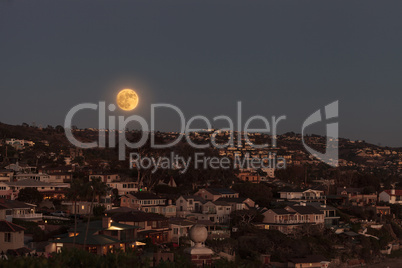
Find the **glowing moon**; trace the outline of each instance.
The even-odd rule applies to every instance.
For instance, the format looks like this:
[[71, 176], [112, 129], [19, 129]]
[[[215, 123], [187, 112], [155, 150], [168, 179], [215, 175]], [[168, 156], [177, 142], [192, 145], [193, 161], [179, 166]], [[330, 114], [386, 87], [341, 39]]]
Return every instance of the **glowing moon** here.
[[129, 111], [135, 109], [138, 104], [139, 99], [137, 94], [134, 90], [128, 89], [123, 89], [118, 93], [116, 101], [118, 105], [122, 110]]

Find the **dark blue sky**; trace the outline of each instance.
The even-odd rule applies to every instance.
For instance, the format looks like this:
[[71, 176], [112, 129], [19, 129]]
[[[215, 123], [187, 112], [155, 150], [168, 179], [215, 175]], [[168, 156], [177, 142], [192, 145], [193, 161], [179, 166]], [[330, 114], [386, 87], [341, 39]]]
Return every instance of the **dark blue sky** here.
[[[340, 135], [347, 138], [364, 140], [391, 146], [402, 146], [402, 15], [402, 1], [342, 1], [282, 0], [274, 1], [204, 0], [200, 1], [150, 0], [105, 1], [99, 0], [60, 1], [0, 0], [0, 88], [1, 92], [0, 121], [12, 124], [33, 123], [44, 126], [62, 124], [69, 109], [82, 102], [114, 101], [115, 95], [120, 88], [135, 88], [140, 96], [140, 105], [135, 113], [148, 117], [151, 103], [170, 103], [180, 107], [188, 118], [198, 113], [211, 118], [222, 113], [234, 117], [237, 101], [243, 101], [243, 117], [259, 114], [269, 117], [273, 115], [287, 115], [287, 120], [280, 124], [279, 132], [291, 131], [300, 132], [302, 123], [307, 116], [332, 101], [340, 100], [339, 114]], [[176, 125], [171, 119], [174, 114], [162, 113], [157, 124], [161, 130], [173, 130]], [[75, 123], [80, 127], [96, 127], [95, 114], [80, 114]]]

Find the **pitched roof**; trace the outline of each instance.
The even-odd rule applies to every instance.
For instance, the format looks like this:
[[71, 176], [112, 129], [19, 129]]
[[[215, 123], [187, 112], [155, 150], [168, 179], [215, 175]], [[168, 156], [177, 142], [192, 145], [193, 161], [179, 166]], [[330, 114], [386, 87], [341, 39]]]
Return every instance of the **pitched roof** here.
[[292, 212], [282, 208], [278, 208], [280, 209], [271, 209], [271, 211], [272, 211], [276, 214], [280, 215], [295, 214], [295, 212]]
[[26, 208], [30, 209], [36, 207], [36, 205], [23, 202], [16, 200], [1, 199], [0, 201], [0, 205], [6, 208], [7, 209], [22, 208]]
[[185, 195], [181, 196], [186, 200], [193, 199], [196, 201], [203, 202], [205, 203], [206, 202], [202, 197], [193, 195], [189, 195], [183, 196]]
[[26, 229], [18, 225], [12, 223], [5, 220], [1, 220], [0, 223], [0, 232], [16, 232], [23, 231]]
[[218, 206], [232, 206], [230, 204], [224, 201], [223, 201], [215, 200], [217, 201], [213, 201], [212, 203]]
[[237, 198], [221, 197], [215, 201], [223, 201], [229, 203], [242, 203], [246, 200], [249, 198], [247, 198], [241, 197]]
[[321, 211], [330, 210], [336, 210], [336, 208], [332, 206], [329, 205], [316, 202], [310, 202], [306, 205], [309, 206], [311, 206], [316, 208], [317, 209]]

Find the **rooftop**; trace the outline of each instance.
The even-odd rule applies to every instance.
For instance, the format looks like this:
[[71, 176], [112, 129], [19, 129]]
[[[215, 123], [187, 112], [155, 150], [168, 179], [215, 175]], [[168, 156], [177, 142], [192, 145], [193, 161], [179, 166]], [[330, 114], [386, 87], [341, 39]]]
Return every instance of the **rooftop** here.
[[112, 216], [113, 221], [122, 222], [135, 222], [154, 221], [158, 221], [167, 220], [167, 218], [159, 214], [153, 213], [148, 213], [140, 211], [134, 211], [130, 212], [117, 214]]
[[1, 220], [0, 223], [0, 232], [16, 232], [23, 231], [26, 229], [18, 225], [12, 223], [5, 220]]

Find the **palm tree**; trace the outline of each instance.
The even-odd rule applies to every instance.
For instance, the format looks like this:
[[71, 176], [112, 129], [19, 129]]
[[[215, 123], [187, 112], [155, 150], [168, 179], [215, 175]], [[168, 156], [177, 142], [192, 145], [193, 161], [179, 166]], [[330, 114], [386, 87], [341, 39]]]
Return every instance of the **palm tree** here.
[[100, 197], [104, 195], [106, 195], [108, 186], [103, 182], [102, 183], [101, 178], [94, 178], [88, 183], [88, 187], [85, 187], [89, 190], [88, 193], [88, 197], [91, 196], [91, 202], [88, 214], [88, 218], [85, 235], [84, 244], [84, 248], [85, 250], [90, 221], [90, 216], [95, 198], [95, 196], [98, 196], [98, 201], [100, 201]]
[[75, 242], [77, 230], [77, 201], [85, 197], [85, 186], [84, 188], [85, 182], [81, 179], [83, 178], [75, 178], [71, 183], [66, 196], [68, 200], [72, 200], [74, 203], [74, 210], [73, 208], [74, 214], [74, 230], [73, 247], [75, 246]]

